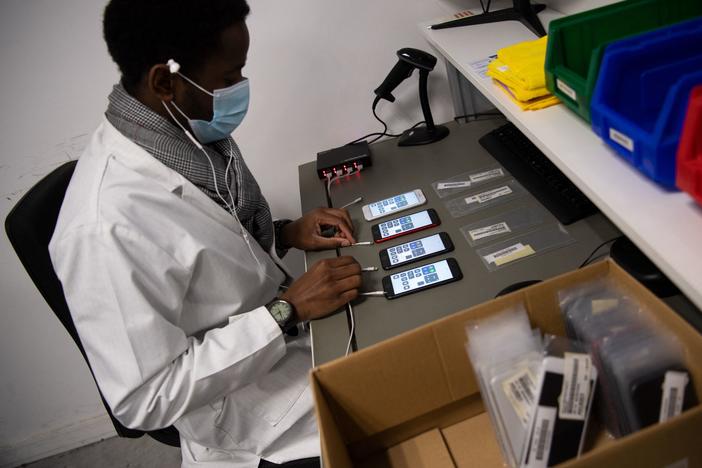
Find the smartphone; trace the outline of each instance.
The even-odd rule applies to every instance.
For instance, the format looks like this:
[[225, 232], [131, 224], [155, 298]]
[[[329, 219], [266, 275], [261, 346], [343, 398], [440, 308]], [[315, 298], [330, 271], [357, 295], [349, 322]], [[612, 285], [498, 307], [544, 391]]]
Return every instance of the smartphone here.
[[426, 202], [426, 198], [420, 188], [412, 191], [411, 191], [394, 196], [363, 206], [362, 209], [365, 219], [370, 221], [418, 206], [422, 205]]
[[428, 264], [423, 265], [416, 268], [386, 276], [382, 280], [383, 288], [386, 298], [393, 299], [437, 286], [460, 280], [463, 276], [457, 262], [453, 257], [443, 260]]
[[415, 213], [374, 225], [371, 228], [373, 238], [376, 243], [380, 243], [402, 236], [437, 226], [441, 223], [435, 210], [430, 209]]
[[412, 241], [382, 250], [379, 254], [382, 267], [387, 270], [403, 266], [421, 259], [428, 258], [453, 250], [454, 246], [449, 236], [445, 231], [437, 234]]

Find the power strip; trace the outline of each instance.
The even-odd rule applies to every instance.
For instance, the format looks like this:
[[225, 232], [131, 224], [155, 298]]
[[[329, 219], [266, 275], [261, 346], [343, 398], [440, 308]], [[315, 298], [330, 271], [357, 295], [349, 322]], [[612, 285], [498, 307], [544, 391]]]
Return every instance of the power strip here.
[[317, 172], [320, 179], [325, 179], [329, 177], [336, 177], [356, 171], [360, 168], [366, 168], [372, 165], [371, 158], [370, 148], [367, 142], [362, 142], [351, 145], [348, 145], [317, 153]]

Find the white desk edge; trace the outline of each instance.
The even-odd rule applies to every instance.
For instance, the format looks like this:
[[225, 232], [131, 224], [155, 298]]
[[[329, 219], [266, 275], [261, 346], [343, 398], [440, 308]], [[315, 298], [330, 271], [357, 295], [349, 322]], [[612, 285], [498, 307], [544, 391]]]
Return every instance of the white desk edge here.
[[[643, 176], [615, 153], [592, 132], [589, 125], [561, 104], [550, 108], [537, 111], [522, 111], [488, 78], [483, 78], [471, 67], [472, 63], [495, 54], [498, 49], [522, 41], [536, 38], [520, 22], [507, 22], [441, 30], [428, 29], [429, 22], [420, 25], [426, 40], [546, 154], [549, 159], [592, 200], [594, 204], [664, 272], [698, 308], [702, 309], [702, 209], [684, 192], [667, 192]], [[546, 28], [549, 21], [562, 15], [552, 10], [546, 10], [538, 15]]]

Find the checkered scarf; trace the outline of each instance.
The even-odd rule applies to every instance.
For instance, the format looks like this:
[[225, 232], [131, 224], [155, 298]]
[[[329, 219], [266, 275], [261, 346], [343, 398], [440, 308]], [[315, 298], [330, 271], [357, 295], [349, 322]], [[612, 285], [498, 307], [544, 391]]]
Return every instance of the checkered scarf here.
[[[184, 176], [224, 209], [225, 205], [216, 192], [212, 168], [202, 152], [194, 146], [181, 129], [128, 94], [121, 84], [116, 84], [108, 98], [109, 104], [105, 115], [110, 123], [125, 136], [144, 149], [166, 166]], [[274, 228], [269, 207], [255, 179], [247, 167], [235, 142], [230, 137], [203, 147], [211, 159], [216, 177], [217, 187], [223, 198], [230, 199], [226, 188], [225, 177], [229, 155], [234, 154], [228, 178], [230, 190], [234, 200], [236, 214], [245, 228], [257, 241], [265, 251], [269, 251], [273, 243], [274, 235]]]

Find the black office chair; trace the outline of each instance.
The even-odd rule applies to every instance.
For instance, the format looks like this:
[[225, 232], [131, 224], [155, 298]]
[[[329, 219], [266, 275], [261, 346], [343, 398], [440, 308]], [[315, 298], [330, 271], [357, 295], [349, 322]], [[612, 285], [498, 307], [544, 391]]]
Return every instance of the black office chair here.
[[[51, 262], [48, 247], [68, 185], [76, 165], [75, 160], [64, 164], [49, 174], [28, 191], [15, 206], [6, 218], [5, 227], [9, 239], [21, 262], [39, 291], [75, 342], [89, 367], [86, 355], [68, 308], [60, 281], [56, 275]], [[179, 432], [172, 426], [164, 429], [146, 432], [150, 436], [160, 442], [173, 447], [180, 447]], [[119, 437], [136, 438], [144, 435], [144, 431], [126, 428], [114, 416], [101, 394], [102, 400]]]

